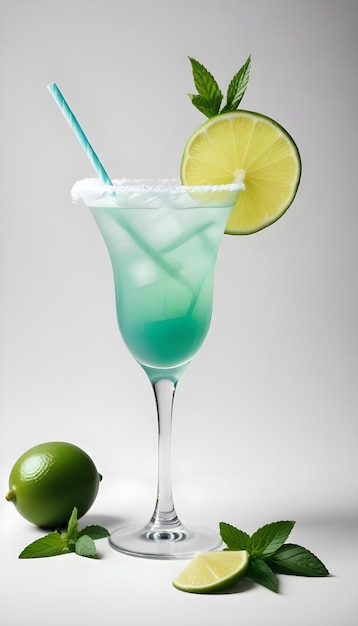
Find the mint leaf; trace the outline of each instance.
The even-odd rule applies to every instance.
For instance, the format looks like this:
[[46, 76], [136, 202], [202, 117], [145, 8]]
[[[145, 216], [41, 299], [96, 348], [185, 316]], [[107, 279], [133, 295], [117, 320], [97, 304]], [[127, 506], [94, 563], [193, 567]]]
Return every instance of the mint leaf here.
[[76, 507], [74, 507], [68, 523], [67, 530], [67, 537], [69, 541], [75, 541], [77, 540], [78, 532], [78, 525], [77, 514], [78, 512]]
[[219, 87], [216, 81], [212, 75], [203, 65], [193, 58], [189, 57], [191, 63], [194, 81], [194, 83], [199, 95], [206, 100], [210, 102], [216, 100], [214, 101], [219, 101], [218, 109], [219, 111], [220, 106], [223, 96]]
[[188, 94], [193, 104], [198, 110], [209, 118], [215, 116], [218, 112], [221, 104], [221, 100], [215, 99], [211, 101], [199, 95]]
[[82, 537], [83, 535], [87, 535], [94, 540], [103, 538], [108, 537], [110, 533], [109, 532], [108, 530], [101, 526], [95, 525], [91, 525], [82, 529], [78, 534], [78, 538]]
[[227, 92], [227, 100], [225, 105], [220, 112], [221, 113], [232, 111], [235, 111], [238, 107], [242, 99], [247, 87], [249, 80], [251, 65], [251, 54], [245, 63], [237, 73], [232, 79], [229, 85]]
[[312, 553], [308, 550], [300, 546], [293, 544], [285, 544], [278, 549], [268, 561], [269, 566], [277, 573], [289, 574], [294, 575], [320, 577], [329, 575], [329, 572], [323, 563]]
[[260, 559], [252, 560], [250, 559], [247, 571], [246, 572], [246, 576], [250, 578], [259, 584], [260, 584], [275, 592], [278, 592], [278, 580], [274, 573], [267, 563]]
[[245, 532], [227, 523], [221, 522], [219, 526], [220, 532], [221, 537], [223, 541], [227, 546], [229, 550], [245, 550], [249, 551], [250, 545], [250, 536]]
[[20, 559], [29, 558], [49, 557], [63, 554], [68, 552], [67, 543], [60, 533], [55, 531], [42, 538], [36, 540], [30, 544], [20, 553], [19, 557]]
[[86, 535], [82, 535], [76, 542], [75, 547], [75, 553], [81, 556], [93, 558], [97, 558], [97, 553], [94, 541], [90, 536]]
[[288, 537], [295, 523], [294, 521], [278, 521], [264, 526], [260, 528], [251, 536], [249, 552], [252, 557], [260, 556], [260, 558], [267, 558], [276, 552], [284, 543]]

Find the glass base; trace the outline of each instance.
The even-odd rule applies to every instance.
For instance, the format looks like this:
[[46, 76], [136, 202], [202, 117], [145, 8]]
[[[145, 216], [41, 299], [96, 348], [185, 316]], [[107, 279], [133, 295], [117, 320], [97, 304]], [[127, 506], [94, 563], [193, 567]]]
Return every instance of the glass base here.
[[196, 527], [188, 529], [183, 526], [175, 527], [171, 529], [162, 529], [150, 526], [145, 526], [133, 525], [121, 527], [110, 534], [109, 541], [110, 545], [115, 549], [123, 553], [133, 556], [157, 559], [190, 559], [198, 552], [203, 552], [218, 549], [222, 544], [221, 539], [217, 533], [210, 529], [200, 527]]

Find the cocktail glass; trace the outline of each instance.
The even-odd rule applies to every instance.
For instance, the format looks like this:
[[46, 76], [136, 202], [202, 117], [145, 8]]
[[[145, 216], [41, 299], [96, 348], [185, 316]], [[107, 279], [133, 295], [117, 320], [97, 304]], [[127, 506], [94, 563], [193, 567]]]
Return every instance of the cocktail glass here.
[[114, 185], [107, 185], [96, 179], [86, 179], [75, 184], [72, 193], [74, 200], [82, 199], [89, 208], [101, 232], [109, 252], [114, 276], [118, 325], [125, 344], [146, 373], [154, 389], [158, 418], [158, 472], [157, 495], [153, 514], [147, 525], [125, 526], [113, 532], [108, 540], [115, 549], [131, 555], [155, 558], [189, 558], [199, 551], [214, 549], [220, 545], [219, 534], [207, 528], [186, 528], [179, 519], [175, 510], [171, 486], [170, 447], [173, 402], [176, 387], [180, 376], [204, 341], [210, 325], [213, 297], [214, 270], [219, 247], [226, 223], [242, 185], [236, 184], [218, 186], [184, 187], [173, 181], [114, 181]]

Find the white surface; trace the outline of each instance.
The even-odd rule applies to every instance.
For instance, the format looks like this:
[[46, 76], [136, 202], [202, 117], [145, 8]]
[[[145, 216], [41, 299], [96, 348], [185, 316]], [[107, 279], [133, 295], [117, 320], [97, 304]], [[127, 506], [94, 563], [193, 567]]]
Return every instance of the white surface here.
[[333, 574], [329, 579], [282, 578], [281, 595], [244, 583], [237, 593], [205, 597], [179, 593], [170, 583], [185, 562], [158, 562], [122, 556], [100, 542], [101, 561], [96, 562], [72, 556], [26, 561], [16, 559], [21, 549], [42, 532], [28, 525], [4, 499], [0, 500], [1, 549], [0, 622], [6, 626], [82, 625], [205, 624], [352, 626], [357, 623], [356, 581], [357, 501], [357, 240], [356, 179], [357, 163], [356, 2], [282, 1], [156, 2], [1, 0], [0, 43], [1, 100], [0, 116], [2, 195], [0, 214], [0, 412], [0, 483], [5, 494], [10, 467], [24, 450], [42, 441], [58, 439], [78, 444], [91, 455], [104, 477], [99, 496], [86, 520], [115, 528], [119, 520], [139, 517], [146, 521], [154, 504], [156, 476], [156, 424], [152, 392], [145, 376], [124, 347], [116, 327], [111, 269], [102, 240], [85, 208], [71, 205], [70, 189], [74, 181], [94, 173], [45, 86], [57, 81], [112, 177], [177, 176], [185, 140], [204, 119], [191, 105], [185, 93], [193, 91], [188, 54], [208, 66], [223, 88], [251, 52], [253, 63], [250, 83], [242, 105], [278, 119], [297, 140], [303, 161], [302, 183], [293, 207], [277, 224], [254, 236], [242, 238], [225, 237], [218, 262], [213, 321], [207, 341], [183, 377], [177, 391], [173, 438], [173, 476], [176, 505], [183, 520], [217, 525], [221, 519], [251, 532], [262, 524], [283, 518], [298, 520], [291, 539], [315, 551]]

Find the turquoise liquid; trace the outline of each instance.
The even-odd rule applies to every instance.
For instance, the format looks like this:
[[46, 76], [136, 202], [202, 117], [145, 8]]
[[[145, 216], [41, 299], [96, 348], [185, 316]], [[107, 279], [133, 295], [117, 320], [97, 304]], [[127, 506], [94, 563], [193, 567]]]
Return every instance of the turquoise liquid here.
[[105, 240], [111, 259], [115, 283], [117, 318], [120, 331], [124, 341], [132, 354], [145, 370], [153, 381], [164, 377], [175, 378], [192, 358], [202, 344], [209, 329], [212, 311], [214, 272], [218, 249], [232, 205], [215, 207], [199, 205], [192, 201], [189, 208], [177, 206], [163, 198], [153, 204], [148, 195], [148, 204], [141, 199], [140, 206], [90, 206], [91, 211]]
[[112, 261], [115, 274], [117, 315], [120, 330], [124, 340], [132, 354], [141, 364], [154, 368], [172, 368], [188, 362], [200, 347], [206, 336], [210, 323], [212, 308], [213, 266], [208, 267], [204, 280], [191, 291], [177, 279], [163, 276], [163, 272], [158, 272], [161, 276], [155, 284], [136, 288]]

